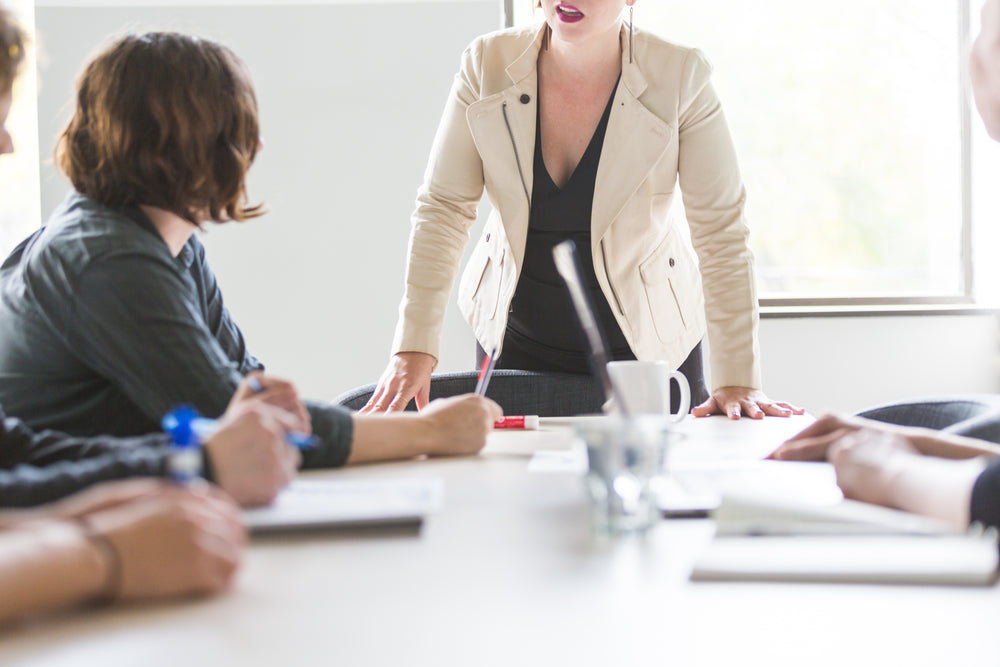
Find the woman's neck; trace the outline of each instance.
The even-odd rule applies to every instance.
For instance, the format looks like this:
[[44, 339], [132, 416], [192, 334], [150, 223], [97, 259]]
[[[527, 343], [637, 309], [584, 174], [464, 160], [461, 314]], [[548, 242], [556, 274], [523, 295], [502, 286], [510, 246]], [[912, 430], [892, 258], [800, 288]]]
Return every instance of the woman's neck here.
[[569, 42], [553, 38], [552, 32], [549, 33], [548, 50], [543, 48], [539, 56], [539, 66], [544, 68], [548, 74], [564, 81], [588, 81], [595, 82], [618, 77], [621, 67], [620, 29], [617, 24], [614, 29], [580, 42]]
[[177, 257], [195, 230], [195, 225], [174, 213], [157, 207], [142, 205], [140, 207], [153, 224], [171, 252], [172, 256]]

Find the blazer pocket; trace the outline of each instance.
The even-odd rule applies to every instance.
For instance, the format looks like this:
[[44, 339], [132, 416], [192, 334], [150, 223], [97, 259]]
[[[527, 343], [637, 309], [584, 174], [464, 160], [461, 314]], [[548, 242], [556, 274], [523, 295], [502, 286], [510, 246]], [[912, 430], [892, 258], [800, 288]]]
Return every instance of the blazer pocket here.
[[674, 244], [673, 234], [668, 234], [649, 258], [639, 265], [639, 270], [652, 322], [658, 338], [663, 343], [671, 342], [684, 332], [687, 326], [685, 317], [678, 294], [678, 289], [682, 289], [683, 281], [679, 279], [678, 271], [683, 258]]
[[484, 243], [482, 253], [477, 253], [472, 257], [463, 275], [459, 291], [459, 303], [468, 303], [471, 311], [491, 320], [495, 318], [498, 308], [500, 293], [502, 285], [502, 275], [505, 258], [505, 250], [501, 249], [499, 260], [494, 258], [489, 253], [489, 247]]

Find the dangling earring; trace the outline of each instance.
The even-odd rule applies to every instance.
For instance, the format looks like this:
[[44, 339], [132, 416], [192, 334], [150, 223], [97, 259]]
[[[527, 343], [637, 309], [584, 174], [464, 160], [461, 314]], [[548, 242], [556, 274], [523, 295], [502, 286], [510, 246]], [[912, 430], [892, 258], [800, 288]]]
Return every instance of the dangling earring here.
[[543, 37], [543, 44], [544, 50], [549, 51], [549, 44], [551, 32], [551, 28], [548, 23], [546, 23], [545, 30]]
[[629, 9], [629, 63], [632, 64], [633, 60], [633, 18], [634, 6], [630, 4]]

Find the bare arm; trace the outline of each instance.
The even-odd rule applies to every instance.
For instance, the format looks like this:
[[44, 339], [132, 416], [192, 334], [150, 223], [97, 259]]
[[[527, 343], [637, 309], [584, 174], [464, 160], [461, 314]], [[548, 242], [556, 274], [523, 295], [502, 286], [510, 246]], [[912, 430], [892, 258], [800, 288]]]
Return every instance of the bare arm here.
[[5, 625], [14, 620], [43, 612], [68, 608], [97, 598], [103, 590], [108, 577], [107, 562], [97, 546], [86, 537], [80, 524], [65, 520], [32, 521], [0, 533], [0, 601], [0, 625]]
[[491, 400], [472, 394], [433, 401], [420, 413], [397, 412], [380, 415], [354, 414], [354, 439], [348, 463], [360, 463], [380, 460], [410, 458], [421, 455], [439, 456], [473, 454], [482, 449], [494, 421], [502, 416], [502, 410]]
[[838, 482], [846, 497], [896, 508], [941, 520], [962, 531], [969, 525], [971, 501], [974, 484], [986, 465], [983, 458], [956, 460], [924, 455], [915, 448], [912, 440], [892, 432], [860, 430], [840, 440], [829, 450], [829, 457], [835, 468]]
[[1000, 457], [1000, 446], [980, 440], [928, 429], [898, 426], [857, 417], [841, 415], [825, 415], [811, 425], [781, 445], [769, 458], [785, 460], [826, 460], [829, 448], [846, 436], [862, 429], [894, 435], [905, 438], [912, 448], [924, 455], [953, 459], [973, 458], [979, 456]]

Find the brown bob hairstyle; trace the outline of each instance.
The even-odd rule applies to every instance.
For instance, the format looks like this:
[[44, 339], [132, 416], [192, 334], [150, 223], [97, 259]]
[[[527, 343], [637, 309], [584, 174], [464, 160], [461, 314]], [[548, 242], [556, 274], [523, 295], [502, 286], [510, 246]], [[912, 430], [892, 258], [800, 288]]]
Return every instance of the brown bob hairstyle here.
[[126, 34], [94, 58], [86, 67], [78, 80], [75, 112], [56, 147], [56, 161], [78, 192], [108, 207], [119, 208], [134, 205], [148, 205], [168, 210], [196, 225], [207, 218], [218, 222], [250, 219], [264, 213], [262, 205], [246, 206], [245, 177], [259, 147], [259, 128], [256, 97], [246, 67], [230, 49], [211, 41], [175, 33]]
[[0, 95], [5, 95], [11, 90], [20, 65], [24, 57], [25, 34], [18, 25], [9, 11], [0, 6]]

